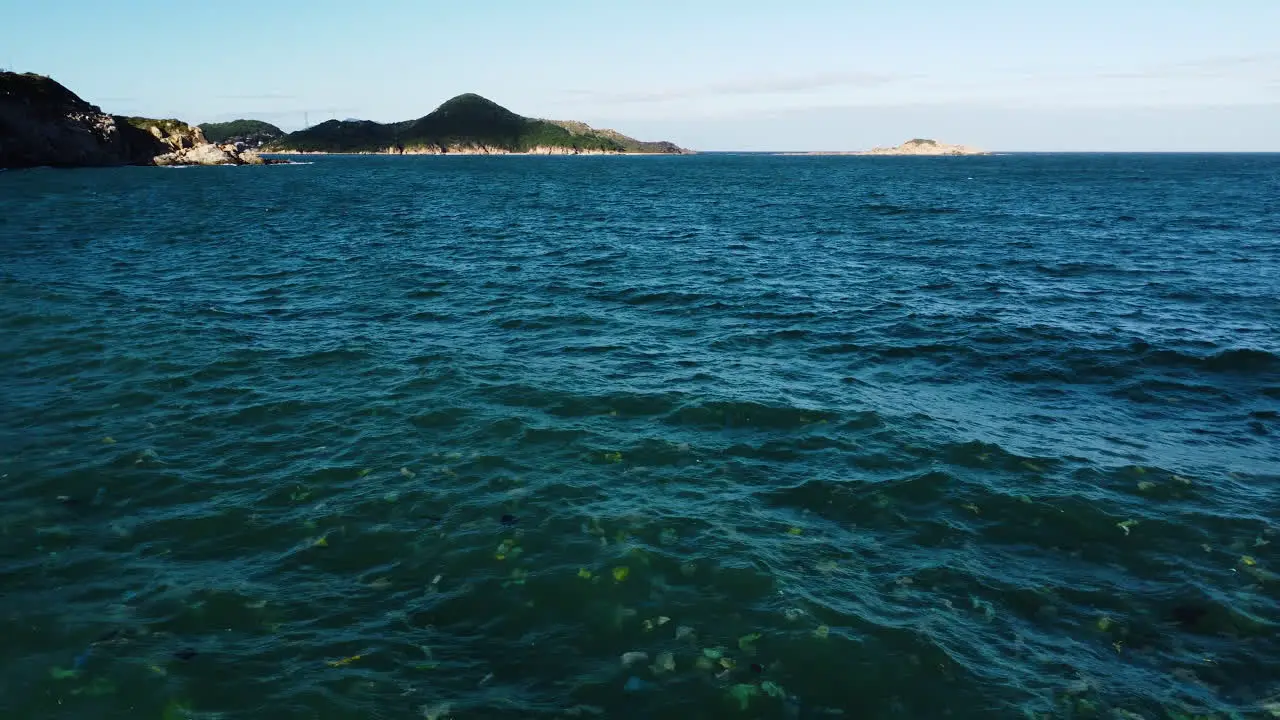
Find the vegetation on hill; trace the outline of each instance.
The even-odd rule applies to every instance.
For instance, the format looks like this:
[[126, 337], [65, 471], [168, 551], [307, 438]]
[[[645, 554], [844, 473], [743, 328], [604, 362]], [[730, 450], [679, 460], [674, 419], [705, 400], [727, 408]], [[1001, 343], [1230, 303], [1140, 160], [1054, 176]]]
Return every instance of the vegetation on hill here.
[[118, 122], [122, 122], [139, 129], [148, 131], [152, 127], [158, 127], [167, 135], [171, 135], [183, 133], [190, 133], [193, 129], [189, 124], [176, 119], [156, 119], [132, 116], [115, 116]]
[[233, 121], [217, 123], [206, 123], [199, 126], [208, 140], [214, 143], [243, 142], [254, 144], [270, 142], [286, 135], [281, 129], [274, 125], [263, 121], [247, 119], [239, 119]]
[[660, 153], [671, 154], [684, 152], [672, 142], [662, 141], [641, 141], [610, 129], [595, 129], [586, 124], [579, 121], [548, 121], [565, 129], [575, 135], [597, 137], [613, 141], [622, 147], [624, 152], [637, 153]]
[[[270, 144], [268, 150], [317, 152], [454, 151], [461, 149], [478, 148], [510, 152], [526, 152], [539, 148], [553, 148], [611, 152], [678, 151], [673, 145], [641, 143], [617, 134], [611, 136], [597, 132], [575, 132], [563, 124], [523, 117], [476, 94], [464, 94], [451, 99], [429, 114], [416, 120], [390, 124], [382, 124], [370, 121], [330, 121], [290, 134]], [[645, 150], [640, 148], [647, 145], [670, 147], [674, 150]], [[630, 140], [630, 146], [620, 140]]]

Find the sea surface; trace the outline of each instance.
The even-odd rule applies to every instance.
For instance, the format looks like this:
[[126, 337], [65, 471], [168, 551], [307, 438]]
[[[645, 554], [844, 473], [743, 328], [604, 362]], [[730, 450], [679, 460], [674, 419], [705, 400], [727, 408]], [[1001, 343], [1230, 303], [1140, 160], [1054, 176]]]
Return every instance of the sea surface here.
[[962, 158], [784, 157], [710, 154], [690, 157], [313, 157], [308, 164], [243, 168], [31, 170], [0, 175], [0, 718], [293, 720], [593, 718], [1258, 718], [1280, 711], [1280, 155], [1020, 155]]

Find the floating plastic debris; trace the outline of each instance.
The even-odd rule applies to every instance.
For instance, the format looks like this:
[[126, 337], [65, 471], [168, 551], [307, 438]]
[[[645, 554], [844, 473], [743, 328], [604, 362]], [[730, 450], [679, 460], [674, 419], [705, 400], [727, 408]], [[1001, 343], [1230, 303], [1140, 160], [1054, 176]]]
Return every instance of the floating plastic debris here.
[[407, 478], [411, 478], [415, 477], [416, 473], [412, 471], [407, 467], [401, 467], [399, 471], [400, 475]]
[[1146, 492], [1154, 489], [1157, 487], [1156, 483], [1148, 480], [1144, 480], [1137, 483], [1137, 487], [1139, 491]]
[[642, 623], [643, 630], [647, 632], [651, 632], [655, 627], [654, 623], [652, 619], [645, 619]]
[[785, 698], [786, 694], [782, 687], [776, 683], [771, 681], [765, 681], [760, 684], [761, 689], [767, 696], [778, 698]]
[[501, 561], [506, 559], [507, 555], [511, 553], [516, 546], [516, 541], [513, 539], [504, 539], [495, 550], [495, 559]]
[[794, 536], [799, 536], [803, 534], [803, 529], [796, 527], [792, 527], [787, 530], [787, 534]]
[[630, 572], [629, 566], [620, 566], [613, 569], [612, 574], [616, 582], [622, 582], [628, 579]]
[[814, 629], [812, 633], [815, 638], [822, 639], [828, 639], [830, 632], [830, 628], [825, 625], [821, 625]]
[[693, 628], [689, 626], [678, 626], [675, 632], [675, 640], [693, 639], [695, 636], [695, 632]]
[[662, 626], [670, 622], [671, 618], [664, 616], [660, 616], [656, 619], [656, 623], [658, 626]]
[[325, 548], [329, 546], [327, 536], [322, 536], [311, 543], [311, 547], [321, 548]]
[[736, 662], [734, 659], [727, 657], [723, 657], [719, 659], [719, 663], [724, 669], [729, 670], [736, 668]]
[[163, 667], [156, 664], [148, 665], [148, 669], [152, 671], [155, 674], [161, 677], [164, 677], [168, 675], [168, 671]]
[[742, 636], [738, 639], [738, 645], [741, 650], [746, 651], [753, 649], [753, 644], [763, 636], [759, 633], [750, 633], [750, 634]]
[[666, 672], [671, 672], [675, 670], [676, 666], [673, 652], [663, 652], [658, 655], [651, 669], [654, 674], [660, 674]]
[[113, 437], [107, 436], [102, 438], [101, 443], [108, 445], [113, 445], [117, 443], [117, 442]]
[[64, 680], [77, 678], [80, 674], [80, 670], [70, 669], [64, 669], [60, 667], [54, 667], [50, 669], [49, 673], [52, 678], [56, 680]]
[[1248, 567], [1252, 567], [1257, 565], [1257, 561], [1253, 557], [1248, 555], [1245, 555], [1240, 558], [1240, 563]]
[[584, 579], [589, 580], [593, 577], [593, 573], [589, 570], [585, 568], [580, 568], [577, 574], [578, 577]]
[[368, 476], [373, 470], [369, 468], [364, 468], [358, 471], [357, 476], [362, 478]]
[[718, 647], [712, 648], [704, 648], [702, 652], [704, 657], [713, 660], [718, 660], [722, 658], [724, 654], [724, 648]]
[[1117, 527], [1123, 530], [1126, 536], [1129, 536], [1131, 529], [1140, 523], [1136, 520], [1130, 519], [1117, 523]]
[[793, 607], [784, 609], [784, 615], [787, 620], [793, 622], [798, 620], [806, 614], [803, 609]]
[[349, 665], [362, 659], [364, 655], [355, 655], [332, 661], [327, 661], [327, 666], [334, 668], [340, 668]]
[[383, 501], [390, 503], [395, 503], [399, 501], [400, 497], [400, 493], [397, 491], [390, 491], [385, 493], [383, 497]]
[[509, 583], [513, 585], [525, 585], [529, 574], [527, 570], [520, 568], [516, 568], [512, 570]]
[[729, 697], [738, 702], [740, 710], [744, 711], [749, 710], [750, 698], [760, 695], [760, 689], [755, 684], [736, 684], [729, 689]]
[[1186, 485], [1191, 485], [1193, 480], [1177, 475], [1172, 475], [1171, 479], [1181, 484]]
[[819, 561], [815, 566], [816, 570], [824, 574], [830, 575], [837, 571], [839, 567], [837, 562], [832, 560]]
[[1097, 620], [1096, 625], [1098, 629], [1103, 632], [1107, 632], [1114, 622], [1109, 616], [1103, 616]]
[[621, 452], [614, 451], [612, 452], [603, 453], [603, 458], [606, 462], [614, 464], [623, 462], [623, 457]]
[[637, 692], [643, 690], [650, 684], [638, 677], [632, 676], [625, 682], [623, 690], [629, 692]]
[[648, 662], [649, 656], [646, 652], [640, 651], [632, 651], [622, 654], [621, 659], [621, 663], [625, 668], [635, 664]]
[[967, 503], [960, 506], [964, 509], [968, 510], [976, 515], [981, 513], [980, 508], [976, 504], [972, 503]]

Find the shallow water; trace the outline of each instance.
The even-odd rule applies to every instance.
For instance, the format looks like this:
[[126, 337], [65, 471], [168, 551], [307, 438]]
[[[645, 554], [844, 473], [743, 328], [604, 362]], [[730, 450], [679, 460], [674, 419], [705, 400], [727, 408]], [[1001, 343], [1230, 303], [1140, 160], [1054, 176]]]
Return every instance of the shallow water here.
[[248, 168], [40, 170], [0, 174], [0, 618], [0, 708], [6, 718], [742, 718], [1251, 717], [1280, 696], [1280, 488], [1280, 156], [1014, 156], [942, 159], [703, 156], [664, 158], [317, 158], [313, 165]]

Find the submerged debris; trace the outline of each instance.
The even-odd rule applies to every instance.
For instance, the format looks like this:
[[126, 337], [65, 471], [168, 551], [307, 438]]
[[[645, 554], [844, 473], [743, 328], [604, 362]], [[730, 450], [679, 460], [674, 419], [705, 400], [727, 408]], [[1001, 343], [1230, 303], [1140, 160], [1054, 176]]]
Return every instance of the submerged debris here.
[[740, 710], [744, 711], [749, 710], [750, 698], [760, 695], [760, 688], [753, 684], [738, 684], [731, 687], [729, 691], [730, 698], [738, 702]]
[[634, 664], [647, 662], [649, 658], [648, 653], [641, 651], [633, 651], [624, 653], [621, 657], [621, 664], [625, 667], [629, 667]]

